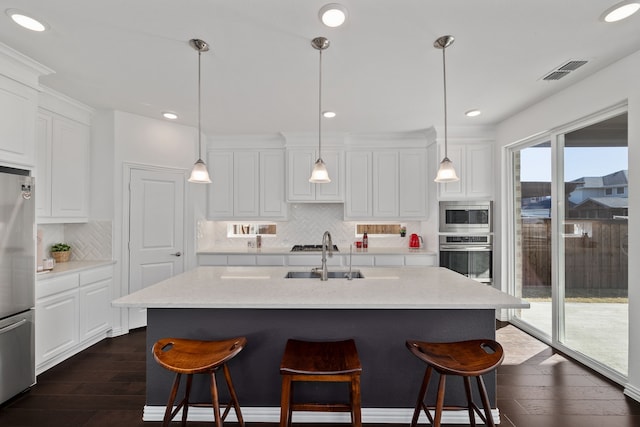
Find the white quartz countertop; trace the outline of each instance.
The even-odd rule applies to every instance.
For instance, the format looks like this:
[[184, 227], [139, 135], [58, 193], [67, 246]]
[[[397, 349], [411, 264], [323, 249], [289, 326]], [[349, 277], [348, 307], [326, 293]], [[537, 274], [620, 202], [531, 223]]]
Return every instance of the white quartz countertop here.
[[94, 268], [115, 264], [115, 261], [111, 260], [96, 260], [94, 261], [73, 261], [58, 263], [56, 263], [53, 269], [49, 271], [37, 272], [37, 281], [49, 279], [62, 275], [71, 274]]
[[372, 268], [358, 268], [366, 278], [349, 280], [345, 279], [331, 279], [324, 281], [315, 278], [295, 279], [285, 279], [287, 271], [309, 271], [309, 268], [273, 267], [199, 267], [113, 301], [115, 307], [178, 308], [224, 308], [309, 309], [470, 309], [529, 308], [529, 303], [444, 268], [436, 267]]
[[[306, 255], [321, 254], [321, 251], [298, 251], [292, 252], [290, 247], [264, 247], [260, 248], [211, 248], [199, 250], [197, 254], [247, 254], [280, 255], [284, 254], [291, 255]], [[413, 254], [436, 255], [436, 252], [420, 248], [398, 247], [374, 247], [366, 249], [358, 249], [353, 247], [353, 255], [365, 254], [380, 255], [409, 255]], [[349, 245], [342, 247], [338, 246], [339, 251], [334, 253], [334, 255], [349, 255]]]

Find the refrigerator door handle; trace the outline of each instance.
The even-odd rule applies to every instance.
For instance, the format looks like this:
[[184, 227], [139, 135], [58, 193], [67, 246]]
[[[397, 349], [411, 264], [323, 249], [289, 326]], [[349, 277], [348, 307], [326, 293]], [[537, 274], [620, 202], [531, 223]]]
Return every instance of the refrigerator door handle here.
[[19, 321], [7, 326], [0, 329], [0, 334], [2, 334], [10, 331], [17, 328], [28, 321], [25, 319], [24, 318]]

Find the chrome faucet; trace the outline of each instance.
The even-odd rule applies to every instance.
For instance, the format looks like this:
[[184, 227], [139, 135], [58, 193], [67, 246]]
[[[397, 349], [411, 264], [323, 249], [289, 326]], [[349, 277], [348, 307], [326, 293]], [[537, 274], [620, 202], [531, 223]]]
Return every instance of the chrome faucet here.
[[350, 243], [349, 262], [349, 269], [348, 273], [344, 274], [347, 279], [348, 280], [352, 280], [353, 276], [352, 271], [352, 249], [353, 245], [351, 244]]
[[323, 235], [322, 242], [322, 255], [321, 278], [322, 281], [328, 281], [328, 271], [326, 261], [327, 263], [327, 247], [329, 251], [329, 256], [333, 256], [333, 247], [331, 235], [329, 231], [325, 231]]

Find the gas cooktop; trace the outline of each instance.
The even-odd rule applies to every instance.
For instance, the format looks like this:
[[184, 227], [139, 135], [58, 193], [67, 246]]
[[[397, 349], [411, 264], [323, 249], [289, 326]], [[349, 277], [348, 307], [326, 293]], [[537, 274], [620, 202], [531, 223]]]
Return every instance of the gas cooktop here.
[[[291, 250], [291, 252], [313, 252], [322, 251], [322, 245], [294, 245]], [[339, 252], [338, 251], [337, 245], [333, 245], [333, 251]]]

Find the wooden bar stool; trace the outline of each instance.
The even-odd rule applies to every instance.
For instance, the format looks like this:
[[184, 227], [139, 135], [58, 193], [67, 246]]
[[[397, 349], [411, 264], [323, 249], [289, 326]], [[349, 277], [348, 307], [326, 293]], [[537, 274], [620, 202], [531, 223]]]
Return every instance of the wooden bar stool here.
[[[160, 365], [176, 374], [167, 405], [163, 422], [163, 426], [168, 426], [175, 415], [183, 408], [182, 419], [182, 425], [186, 426], [187, 415], [193, 374], [208, 374], [210, 378], [210, 386], [214, 416], [216, 426], [221, 427], [232, 406], [233, 406], [240, 426], [244, 426], [244, 423], [235, 390], [233, 386], [227, 363], [243, 349], [247, 342], [245, 336], [231, 339], [216, 341], [208, 341], [173, 338], [166, 338], [158, 340], [153, 347], [153, 354], [155, 359]], [[230, 396], [230, 400], [221, 417], [215, 373], [222, 366]], [[185, 394], [184, 398], [172, 412], [182, 373], [187, 375]]]
[[[495, 427], [485, 386], [481, 376], [496, 369], [502, 362], [504, 355], [502, 346], [494, 340], [475, 340], [447, 343], [433, 343], [410, 340], [406, 340], [406, 346], [413, 354], [426, 363], [427, 367], [414, 412], [411, 427], [416, 427], [421, 409], [425, 412], [431, 424], [435, 427], [440, 427], [442, 412], [444, 408], [445, 383], [447, 375], [463, 376], [468, 406], [465, 408], [468, 409], [471, 426], [476, 426], [475, 419], [476, 412], [486, 425]], [[433, 369], [440, 374], [434, 417], [429, 412], [430, 407], [423, 403]], [[484, 415], [473, 401], [471, 392], [470, 377], [476, 377], [478, 387], [484, 410]], [[446, 407], [446, 409], [466, 409], [463, 407]]]
[[[351, 423], [357, 427], [361, 427], [360, 384], [360, 378], [362, 370], [355, 343], [353, 339], [333, 342], [312, 342], [289, 339], [286, 345], [280, 368], [280, 372], [282, 376], [281, 409], [280, 427], [286, 427], [291, 426], [292, 411], [351, 412]], [[349, 404], [329, 403], [294, 403], [292, 397], [293, 382], [350, 382]]]

